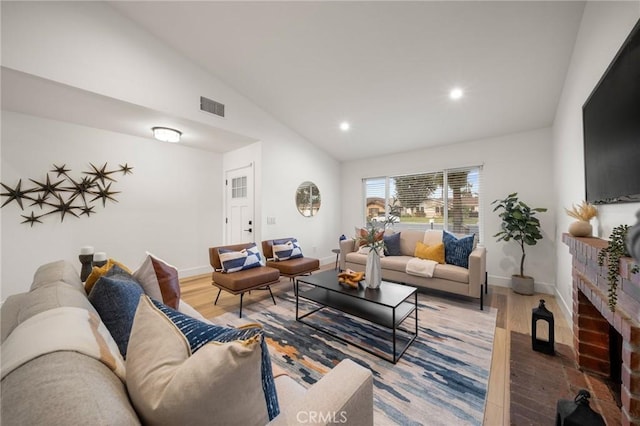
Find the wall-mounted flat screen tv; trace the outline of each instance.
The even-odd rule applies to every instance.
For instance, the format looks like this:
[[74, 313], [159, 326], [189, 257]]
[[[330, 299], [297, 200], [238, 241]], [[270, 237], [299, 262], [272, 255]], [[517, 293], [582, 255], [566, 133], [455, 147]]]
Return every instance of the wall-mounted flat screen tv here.
[[640, 20], [639, 20], [583, 106], [584, 155], [585, 159], [586, 201], [596, 204], [606, 204], [624, 202], [640, 202]]

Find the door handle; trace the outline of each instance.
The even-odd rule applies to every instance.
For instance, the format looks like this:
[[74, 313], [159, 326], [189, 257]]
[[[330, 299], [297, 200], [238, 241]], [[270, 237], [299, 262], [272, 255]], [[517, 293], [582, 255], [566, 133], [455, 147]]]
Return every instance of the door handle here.
[[244, 231], [252, 233], [250, 232], [252, 232], [252, 228], [248, 228], [250, 229], [245, 229]]

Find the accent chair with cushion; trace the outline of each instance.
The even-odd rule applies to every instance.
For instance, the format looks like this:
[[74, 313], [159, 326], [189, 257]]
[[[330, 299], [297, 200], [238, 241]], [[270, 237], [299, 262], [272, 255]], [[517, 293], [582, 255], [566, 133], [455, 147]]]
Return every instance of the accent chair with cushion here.
[[222, 289], [234, 295], [240, 295], [240, 307], [239, 316], [242, 317], [243, 296], [245, 292], [258, 289], [268, 289], [274, 304], [276, 303], [269, 285], [278, 283], [280, 276], [278, 269], [263, 265], [260, 254], [255, 243], [243, 243], [241, 244], [213, 247], [209, 249], [210, 264], [214, 269], [212, 276], [212, 285], [220, 289], [214, 302], [216, 305]]
[[311, 274], [313, 272], [319, 270], [320, 264], [319, 260], [314, 258], [304, 257], [301, 249], [295, 238], [284, 238], [278, 239], [262, 241], [262, 249], [266, 259], [266, 266], [278, 269], [281, 275], [288, 277], [292, 280], [298, 276]]

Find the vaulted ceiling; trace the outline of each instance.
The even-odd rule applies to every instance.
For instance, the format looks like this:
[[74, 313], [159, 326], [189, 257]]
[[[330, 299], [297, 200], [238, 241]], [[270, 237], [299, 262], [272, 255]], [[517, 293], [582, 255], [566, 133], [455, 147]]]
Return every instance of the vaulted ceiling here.
[[[114, 8], [263, 108], [280, 121], [339, 160], [379, 155], [518, 132], [552, 125], [582, 15], [584, 2], [567, 1], [377, 2], [111, 2]], [[456, 102], [448, 97], [453, 87], [463, 88], [464, 96]], [[352, 124], [348, 133], [339, 130], [342, 120]]]

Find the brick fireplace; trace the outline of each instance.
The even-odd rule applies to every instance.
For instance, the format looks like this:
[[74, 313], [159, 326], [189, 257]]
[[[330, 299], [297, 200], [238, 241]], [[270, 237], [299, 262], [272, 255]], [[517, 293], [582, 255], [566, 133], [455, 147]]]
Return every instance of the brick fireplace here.
[[573, 293], [573, 323], [574, 347], [578, 363], [581, 369], [605, 376], [619, 377], [621, 382], [619, 390], [621, 403], [623, 425], [640, 425], [640, 274], [630, 274], [632, 259], [622, 259], [619, 266], [621, 279], [617, 289], [618, 299], [615, 312], [609, 310], [607, 297], [608, 287], [606, 266], [600, 267], [597, 261], [599, 251], [607, 246], [608, 242], [597, 238], [578, 238], [564, 233], [563, 242], [568, 245], [573, 258], [572, 269]]

